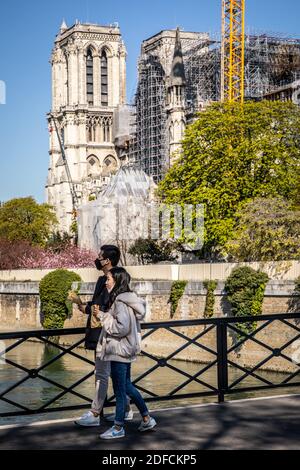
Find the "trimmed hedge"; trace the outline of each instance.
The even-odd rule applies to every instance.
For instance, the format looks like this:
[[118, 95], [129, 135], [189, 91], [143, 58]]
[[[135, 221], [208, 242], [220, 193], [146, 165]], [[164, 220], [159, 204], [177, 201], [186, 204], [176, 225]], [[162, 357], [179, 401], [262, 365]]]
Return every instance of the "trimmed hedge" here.
[[42, 279], [39, 286], [39, 291], [41, 303], [41, 309], [43, 317], [42, 324], [45, 329], [60, 329], [64, 327], [64, 323], [67, 318], [71, 316], [72, 310], [72, 306], [71, 302], [67, 301], [68, 292], [72, 289], [72, 284], [75, 282], [79, 283], [76, 291], [79, 292], [81, 280], [80, 276], [73, 272], [63, 269], [58, 269], [51, 272]]

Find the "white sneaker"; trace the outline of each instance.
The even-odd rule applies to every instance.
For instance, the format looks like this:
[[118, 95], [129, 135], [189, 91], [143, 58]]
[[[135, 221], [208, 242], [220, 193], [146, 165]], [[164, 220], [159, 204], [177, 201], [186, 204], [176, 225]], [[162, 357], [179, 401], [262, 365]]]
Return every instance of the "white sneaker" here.
[[112, 427], [104, 433], [99, 436], [101, 437], [99, 438], [108, 440], [110, 439], [114, 439], [121, 438], [125, 437], [125, 432], [123, 427], [119, 430], [116, 429], [114, 425], [113, 427]]
[[146, 422], [142, 421], [139, 427], [138, 428], [139, 431], [142, 432], [150, 430], [154, 428], [157, 424], [154, 418], [150, 417], [150, 419]]
[[[134, 414], [132, 409], [130, 409], [125, 415], [125, 421], [132, 421], [133, 419]], [[115, 414], [112, 414], [105, 417], [105, 420], [109, 422], [114, 422], [115, 420]]]
[[91, 411], [87, 411], [89, 412], [84, 413], [79, 419], [75, 421], [75, 424], [82, 426], [90, 427], [95, 426], [99, 426], [100, 424], [100, 419], [99, 415], [97, 418]]

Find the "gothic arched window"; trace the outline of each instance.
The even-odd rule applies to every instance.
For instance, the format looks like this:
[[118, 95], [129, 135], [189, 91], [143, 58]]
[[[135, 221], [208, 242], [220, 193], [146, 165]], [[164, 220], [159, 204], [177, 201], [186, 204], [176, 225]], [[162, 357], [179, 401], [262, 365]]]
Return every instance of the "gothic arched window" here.
[[101, 102], [102, 106], [107, 106], [108, 104], [108, 64], [107, 55], [105, 51], [103, 49], [101, 56]]
[[103, 138], [104, 142], [110, 142], [112, 141], [112, 137], [111, 133], [112, 129], [112, 123], [111, 118], [107, 117], [104, 117], [102, 123], [103, 121]]
[[103, 162], [102, 175], [103, 176], [109, 176], [112, 174], [116, 173], [118, 166], [116, 158], [112, 155], [107, 155]]
[[90, 155], [87, 159], [88, 167], [88, 176], [99, 175], [100, 171], [100, 163], [98, 158], [94, 155]]
[[87, 52], [86, 67], [86, 76], [87, 96], [87, 101], [88, 105], [93, 105], [94, 103], [93, 82], [93, 57], [90, 48]]

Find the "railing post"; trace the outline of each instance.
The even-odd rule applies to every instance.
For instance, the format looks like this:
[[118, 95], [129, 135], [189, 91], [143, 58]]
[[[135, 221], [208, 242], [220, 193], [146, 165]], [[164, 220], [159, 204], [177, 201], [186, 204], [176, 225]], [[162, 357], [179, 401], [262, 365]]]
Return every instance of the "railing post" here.
[[228, 389], [228, 373], [227, 350], [227, 325], [224, 321], [220, 321], [217, 325], [217, 346], [218, 368], [218, 399], [219, 403], [223, 403], [225, 398], [225, 394]]

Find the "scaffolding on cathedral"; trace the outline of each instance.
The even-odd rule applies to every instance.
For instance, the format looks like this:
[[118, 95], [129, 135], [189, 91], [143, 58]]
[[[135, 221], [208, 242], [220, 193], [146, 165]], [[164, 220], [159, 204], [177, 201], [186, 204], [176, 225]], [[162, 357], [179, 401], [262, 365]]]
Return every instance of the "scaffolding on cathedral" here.
[[219, 41], [210, 39], [201, 41], [197, 41], [196, 44], [183, 50], [184, 64], [187, 83], [186, 92], [186, 105], [187, 115], [193, 116], [203, 108], [203, 105], [213, 101], [218, 101], [220, 97], [220, 52]]
[[[140, 168], [153, 177], [154, 181], [158, 182], [169, 167], [169, 160], [167, 130], [166, 93], [166, 80], [170, 69], [173, 53], [173, 48], [169, 56], [156, 54], [152, 51], [143, 51], [139, 60], [139, 82], [135, 98], [136, 114], [136, 134], [133, 138], [129, 153], [129, 161], [134, 162], [135, 166]], [[193, 116], [202, 109], [203, 104], [209, 100], [218, 100], [218, 69], [219, 55], [215, 47], [216, 41], [209, 40], [209, 35], [205, 33], [197, 33], [193, 39], [182, 38], [182, 49], [184, 60], [186, 79], [186, 89], [185, 97], [187, 114]]]
[[139, 68], [140, 72], [138, 89], [136, 96], [136, 144], [137, 162], [141, 168], [148, 174], [152, 176], [155, 182], [159, 180], [165, 162], [166, 150], [166, 118], [165, 101], [166, 97], [165, 80], [165, 73], [162, 66], [157, 57], [153, 56], [141, 56], [139, 63]]
[[[139, 80], [135, 99], [136, 113], [136, 132], [131, 141], [129, 161], [152, 177], [156, 183], [162, 178], [169, 165], [166, 99], [166, 80], [168, 76], [173, 55], [172, 47], [160, 54], [161, 41], [160, 34], [150, 40], [146, 41], [142, 48], [142, 52], [139, 62]], [[249, 34], [245, 36], [245, 99], [261, 100], [271, 91], [278, 89], [284, 85], [300, 78], [300, 40], [281, 37], [279, 35]], [[195, 37], [191, 39], [181, 38], [186, 81], [185, 95], [187, 122], [192, 122], [200, 111], [210, 103], [220, 101], [221, 83], [221, 41], [217, 38], [213, 38], [206, 33], [194, 33]]]
[[300, 40], [289, 38], [282, 38], [278, 35], [269, 36], [265, 34], [259, 35], [247, 35], [245, 47], [245, 95], [246, 99], [260, 99], [269, 92], [292, 82], [299, 77], [300, 69]]

